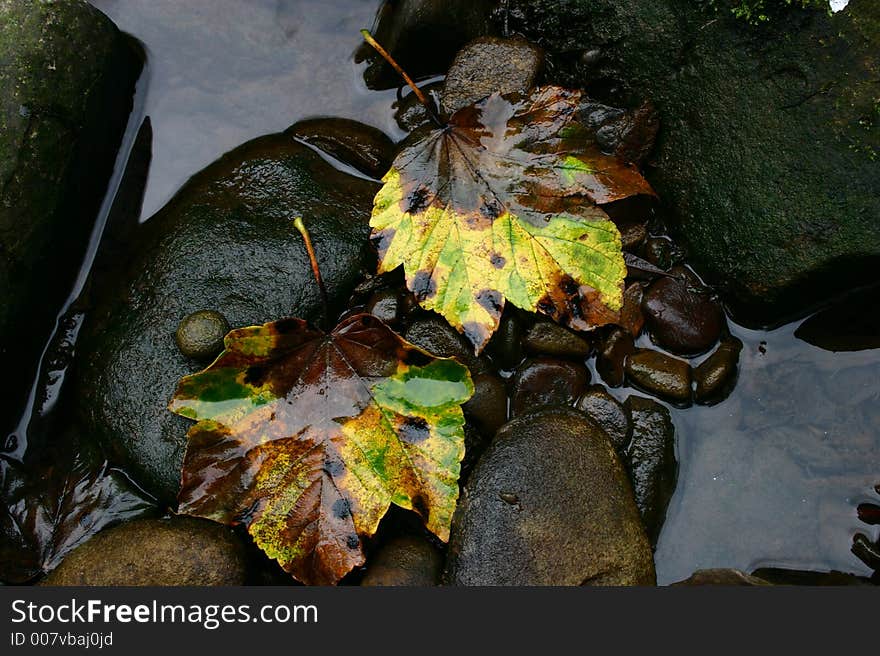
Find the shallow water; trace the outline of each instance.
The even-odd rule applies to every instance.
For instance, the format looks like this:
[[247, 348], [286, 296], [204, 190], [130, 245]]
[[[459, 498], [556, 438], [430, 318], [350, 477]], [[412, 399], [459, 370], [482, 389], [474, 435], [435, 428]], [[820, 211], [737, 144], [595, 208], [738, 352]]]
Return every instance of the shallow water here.
[[[680, 465], [679, 484], [655, 555], [660, 584], [685, 578], [697, 568], [711, 567], [751, 568], [768, 565], [870, 574], [869, 569], [850, 553], [851, 535], [857, 531], [877, 536], [856, 520], [855, 505], [870, 498], [871, 487], [880, 481], [880, 350], [832, 354], [795, 339], [793, 324], [768, 333], [732, 327], [744, 343], [739, 384], [729, 399], [718, 406], [674, 410]], [[174, 0], [91, 0], [125, 30], [144, 42], [150, 59], [144, 112], [151, 117], [154, 131], [153, 157], [142, 215], [149, 218], [193, 174], [225, 152], [255, 136], [283, 129], [306, 116], [333, 115], [358, 119], [400, 137], [390, 109], [396, 92], [368, 92], [350, 55], [359, 42], [358, 29], [370, 26], [378, 2], [367, 0], [213, 0], [209, 3]]]

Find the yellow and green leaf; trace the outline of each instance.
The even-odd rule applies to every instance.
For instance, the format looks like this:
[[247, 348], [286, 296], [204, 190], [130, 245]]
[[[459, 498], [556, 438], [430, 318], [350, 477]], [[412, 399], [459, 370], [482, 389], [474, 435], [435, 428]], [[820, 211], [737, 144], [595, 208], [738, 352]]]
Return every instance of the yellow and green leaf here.
[[404, 341], [376, 318], [361, 314], [345, 320], [329, 334], [310, 328], [304, 321], [289, 319], [232, 331], [226, 338], [224, 352], [204, 371], [182, 379], [170, 404], [171, 411], [198, 421], [189, 431], [178, 511], [230, 524], [244, 524], [258, 546], [301, 582], [312, 584], [333, 584], [364, 561], [361, 538], [373, 535], [391, 503], [417, 512], [436, 536], [446, 541], [458, 494], [458, 479], [464, 448], [462, 404], [474, 393], [468, 370], [453, 360], [434, 357]]
[[380, 273], [404, 266], [408, 286], [426, 309], [435, 310], [469, 338], [479, 353], [498, 326], [505, 301], [531, 311], [538, 311], [576, 329], [585, 330], [617, 320], [626, 272], [619, 231], [600, 205], [653, 191], [637, 170], [616, 158], [602, 154], [576, 119], [581, 93], [557, 87], [542, 87], [525, 96], [496, 94], [456, 112], [445, 127], [417, 131], [400, 152], [375, 199], [371, 222], [380, 257]]

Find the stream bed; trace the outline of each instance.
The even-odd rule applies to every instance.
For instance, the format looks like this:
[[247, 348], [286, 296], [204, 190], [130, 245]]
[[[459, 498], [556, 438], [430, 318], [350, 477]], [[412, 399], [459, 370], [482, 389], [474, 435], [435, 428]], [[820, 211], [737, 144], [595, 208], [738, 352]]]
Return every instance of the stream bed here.
[[[699, 568], [731, 567], [749, 571], [761, 566], [868, 574], [872, 571], [850, 552], [853, 534], [859, 531], [877, 539], [856, 517], [856, 505], [872, 499], [872, 489], [880, 480], [880, 349], [833, 354], [795, 338], [796, 323], [768, 332], [744, 329], [731, 323], [730, 331], [744, 343], [737, 387], [722, 404], [678, 409], [670, 406], [676, 431], [679, 479], [654, 555], [659, 585], [684, 579]], [[358, 29], [371, 26], [377, 5], [371, 0], [223, 0], [201, 3], [166, 0], [90, 0], [122, 29], [144, 43], [148, 64], [141, 82], [139, 110], [153, 122], [152, 159], [140, 220], [144, 221], [162, 207], [189, 177], [227, 151], [256, 136], [282, 130], [304, 117], [343, 116], [377, 127], [396, 140], [404, 136], [392, 117], [397, 91], [368, 91], [352, 55], [359, 42]], [[633, 390], [623, 389], [611, 392], [623, 398]]]

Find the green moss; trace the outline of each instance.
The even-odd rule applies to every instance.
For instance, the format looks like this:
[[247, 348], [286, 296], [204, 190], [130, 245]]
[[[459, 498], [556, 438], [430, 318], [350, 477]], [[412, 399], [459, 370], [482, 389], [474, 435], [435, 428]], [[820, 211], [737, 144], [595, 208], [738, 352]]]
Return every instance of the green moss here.
[[793, 7], [803, 9], [821, 8], [830, 12], [830, 5], [828, 0], [698, 0], [699, 4], [711, 11], [730, 12], [736, 17], [753, 24], [757, 24], [768, 21], [777, 16], [783, 11]]

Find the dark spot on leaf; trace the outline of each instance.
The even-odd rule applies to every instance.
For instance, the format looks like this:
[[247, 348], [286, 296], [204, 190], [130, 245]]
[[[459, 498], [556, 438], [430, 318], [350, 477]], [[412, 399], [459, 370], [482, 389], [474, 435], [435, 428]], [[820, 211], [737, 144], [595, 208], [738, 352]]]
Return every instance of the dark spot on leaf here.
[[376, 248], [380, 258], [384, 257], [396, 233], [396, 231], [392, 228], [387, 228], [375, 233], [371, 236], [371, 240]]
[[484, 326], [476, 322], [465, 322], [462, 327], [462, 330], [465, 336], [474, 344], [480, 344], [485, 341], [487, 330]]
[[502, 206], [495, 200], [489, 200], [480, 206], [480, 213], [485, 217], [491, 220], [498, 218], [502, 212]]
[[560, 282], [560, 287], [566, 294], [570, 296], [574, 296], [578, 295], [580, 287], [576, 281], [570, 276], [565, 275]]
[[436, 285], [433, 280], [430, 273], [426, 271], [419, 271], [414, 275], [411, 288], [417, 299], [421, 301], [433, 297], [436, 293]]
[[418, 443], [423, 441], [430, 437], [430, 429], [426, 419], [419, 417], [404, 417], [399, 428], [401, 438], [408, 443]]
[[491, 314], [495, 314], [500, 312], [502, 308], [502, 296], [500, 292], [496, 290], [484, 289], [476, 294], [475, 299], [479, 305], [485, 309]]
[[351, 549], [357, 549], [359, 545], [359, 539], [357, 535], [353, 534], [347, 536], [346, 541], [347, 546]]
[[276, 333], [282, 335], [296, 332], [302, 328], [302, 323], [296, 319], [286, 318], [288, 319], [282, 319], [274, 322], [274, 329]]
[[503, 268], [506, 263], [506, 259], [501, 255], [497, 253], [493, 253], [490, 258], [490, 261], [494, 268], [499, 269]]
[[268, 373], [267, 368], [263, 365], [253, 365], [248, 367], [245, 373], [244, 382], [255, 387], [258, 387], [264, 384]]
[[552, 299], [546, 296], [537, 302], [537, 309], [541, 312], [548, 315], [552, 316], [556, 314], [557, 310], [556, 306]]
[[333, 503], [332, 510], [334, 516], [340, 519], [348, 518], [351, 513], [349, 501], [345, 497], [338, 499]]
[[329, 476], [333, 477], [337, 476], [343, 473], [344, 469], [344, 465], [340, 460], [334, 459], [328, 459], [324, 465], [324, 469]]
[[429, 193], [427, 187], [417, 187], [411, 191], [406, 200], [406, 212], [415, 214], [423, 212], [429, 206]]
[[421, 495], [417, 495], [412, 498], [412, 504], [413, 508], [417, 513], [426, 518], [429, 516], [429, 511], [425, 499]]

